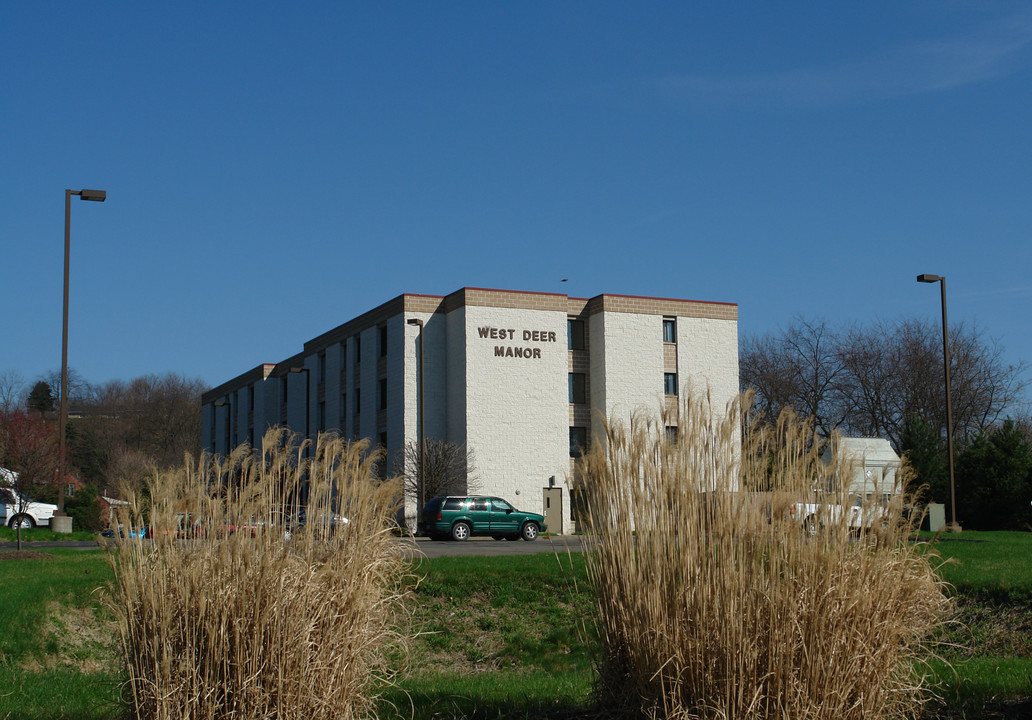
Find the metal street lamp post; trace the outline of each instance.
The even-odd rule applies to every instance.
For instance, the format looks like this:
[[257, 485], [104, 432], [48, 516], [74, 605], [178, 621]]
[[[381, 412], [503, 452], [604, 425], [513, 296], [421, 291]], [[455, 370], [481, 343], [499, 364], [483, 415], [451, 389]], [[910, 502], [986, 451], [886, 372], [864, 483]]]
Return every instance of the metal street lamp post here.
[[[69, 298], [70, 243], [70, 231], [71, 195], [77, 195], [84, 201], [105, 202], [107, 191], [84, 189], [77, 191], [66, 189], [65, 194], [64, 275], [61, 383], [59, 444], [58, 507], [55, 514], [60, 517], [64, 517], [65, 491], [65, 481], [67, 469], [66, 456], [66, 439], [68, 383], [67, 379], [68, 371], [67, 356], [68, 340]], [[71, 532], [70, 522], [60, 521], [53, 528], [58, 532]]]
[[955, 488], [952, 405], [951, 398], [950, 353], [949, 349], [945, 277], [932, 274], [921, 274], [916, 277], [918, 282], [927, 283], [940, 282], [941, 296], [943, 348], [945, 385], [948, 458], [948, 465], [950, 484], [951, 508], [951, 529], [954, 533], [961, 529], [957, 522]]
[[225, 440], [225, 453], [228, 457], [232, 453], [231, 440], [231, 427], [232, 419], [231, 404], [228, 397], [213, 402], [213, 423], [217, 424], [217, 408], [222, 407], [226, 407], [226, 429], [224, 434]]
[[424, 505], [425, 451], [424, 397], [423, 358], [423, 335], [424, 323], [422, 319], [414, 318], [406, 320], [408, 324], [418, 326], [419, 330], [418, 341], [418, 374], [417, 379], [419, 391], [418, 396], [419, 455], [420, 471], [419, 481], [418, 504], [416, 511], [417, 519]]
[[[304, 373], [306, 378], [305, 411], [305, 439], [308, 440], [310, 436], [310, 369], [306, 367], [291, 367], [289, 373]], [[307, 456], [307, 448], [306, 453]]]

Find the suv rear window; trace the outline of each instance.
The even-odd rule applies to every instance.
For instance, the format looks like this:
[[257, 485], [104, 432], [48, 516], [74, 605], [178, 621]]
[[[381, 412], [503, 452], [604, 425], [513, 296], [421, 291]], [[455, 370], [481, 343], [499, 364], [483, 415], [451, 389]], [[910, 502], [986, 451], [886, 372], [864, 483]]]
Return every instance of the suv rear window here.
[[443, 508], [445, 510], [457, 510], [464, 506], [468, 500], [468, 498], [446, 498]]
[[423, 512], [427, 514], [437, 512], [442, 503], [445, 498], [439, 497], [435, 497], [428, 501], [427, 502], [424, 507]]

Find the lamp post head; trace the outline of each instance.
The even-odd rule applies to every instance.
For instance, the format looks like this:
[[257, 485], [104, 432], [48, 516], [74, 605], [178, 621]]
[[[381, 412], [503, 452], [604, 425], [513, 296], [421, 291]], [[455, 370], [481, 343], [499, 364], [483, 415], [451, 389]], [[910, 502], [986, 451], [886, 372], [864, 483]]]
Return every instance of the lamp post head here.
[[290, 373], [298, 373], [307, 372], [310, 370], [306, 367], [291, 367], [289, 370]]
[[230, 403], [225, 399], [222, 399], [214, 401], [213, 405], [216, 407], [221, 407], [226, 406]]
[[82, 189], [79, 193], [81, 200], [103, 202], [106, 200], [106, 191], [100, 190]]
[[423, 327], [424, 323], [422, 319], [415, 318], [411, 318], [406, 321], [409, 325], [417, 326], [421, 328]]
[[931, 274], [921, 274], [916, 277], [918, 282], [927, 283], [933, 283], [938, 282], [944, 278], [942, 276]]

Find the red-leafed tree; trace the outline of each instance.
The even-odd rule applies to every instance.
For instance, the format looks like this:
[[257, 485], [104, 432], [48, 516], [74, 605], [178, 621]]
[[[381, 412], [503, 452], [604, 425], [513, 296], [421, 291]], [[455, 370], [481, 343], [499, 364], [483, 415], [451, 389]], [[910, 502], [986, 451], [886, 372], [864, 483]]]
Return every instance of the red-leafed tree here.
[[[23, 515], [29, 498], [40, 490], [53, 485], [58, 469], [58, 441], [56, 429], [41, 417], [21, 409], [0, 413], [0, 467], [7, 469], [0, 481], [0, 493], [14, 497], [5, 497], [4, 500], [12, 500], [17, 509], [15, 515]], [[16, 522], [18, 534], [18, 549], [21, 549], [21, 524]]]

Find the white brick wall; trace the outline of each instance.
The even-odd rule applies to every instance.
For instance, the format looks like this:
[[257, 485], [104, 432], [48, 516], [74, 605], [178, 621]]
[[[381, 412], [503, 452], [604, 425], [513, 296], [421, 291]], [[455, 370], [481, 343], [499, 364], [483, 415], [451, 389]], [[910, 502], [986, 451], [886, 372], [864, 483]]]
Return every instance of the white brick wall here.
[[[523, 510], [543, 513], [543, 490], [553, 476], [560, 485], [569, 467], [568, 362], [565, 313], [534, 310], [517, 310], [489, 307], [467, 307], [465, 327], [466, 355], [466, 424], [469, 446], [475, 451], [483, 492], [502, 496]], [[505, 332], [505, 339], [481, 336], [481, 327]], [[528, 352], [532, 357], [498, 356], [497, 347], [504, 353]], [[568, 517], [568, 500], [563, 506]]]
[[[604, 404], [596, 406], [604, 412], [607, 418], [618, 418], [627, 422], [634, 412], [658, 413], [663, 406], [664, 367], [661, 316], [614, 312], [596, 315], [601, 318], [600, 323], [593, 318], [591, 329], [592, 389], [599, 383], [604, 384]], [[597, 353], [604, 353], [604, 373], [596, 377], [595, 360]], [[595, 327], [601, 324], [602, 336], [598, 338]]]
[[699, 318], [677, 317], [678, 343], [678, 367], [682, 398], [692, 394], [709, 392], [713, 413], [722, 413], [739, 392], [739, 375], [737, 322]]

